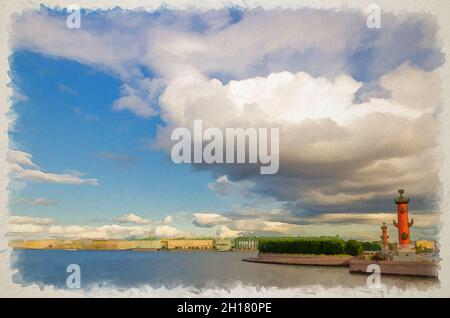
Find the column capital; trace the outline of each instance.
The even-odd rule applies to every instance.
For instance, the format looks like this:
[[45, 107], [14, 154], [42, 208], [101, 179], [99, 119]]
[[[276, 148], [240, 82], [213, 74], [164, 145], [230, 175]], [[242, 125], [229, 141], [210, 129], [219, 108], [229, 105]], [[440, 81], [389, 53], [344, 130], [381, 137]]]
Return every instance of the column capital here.
[[404, 197], [403, 195], [405, 192], [405, 190], [401, 189], [399, 190], [398, 191], [400, 195], [396, 200], [395, 198], [395, 202], [396, 204], [409, 203], [409, 198]]

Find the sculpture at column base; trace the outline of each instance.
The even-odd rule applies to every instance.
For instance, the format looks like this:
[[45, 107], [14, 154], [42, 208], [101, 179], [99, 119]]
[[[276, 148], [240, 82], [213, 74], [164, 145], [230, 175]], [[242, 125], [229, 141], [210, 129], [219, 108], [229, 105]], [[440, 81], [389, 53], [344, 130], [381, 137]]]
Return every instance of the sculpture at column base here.
[[386, 248], [382, 247], [379, 253], [379, 260], [393, 260], [393, 255], [391, 250]]

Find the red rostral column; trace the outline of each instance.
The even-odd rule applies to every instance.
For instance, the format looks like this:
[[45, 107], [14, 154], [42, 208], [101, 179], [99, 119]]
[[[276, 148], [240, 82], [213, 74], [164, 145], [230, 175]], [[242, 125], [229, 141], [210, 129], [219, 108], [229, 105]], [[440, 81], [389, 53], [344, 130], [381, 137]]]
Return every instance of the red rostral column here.
[[411, 219], [411, 222], [408, 222], [408, 208], [409, 198], [402, 197], [405, 191], [402, 189], [397, 191], [401, 194], [395, 201], [397, 206], [398, 218], [398, 223], [394, 220], [393, 222], [394, 226], [398, 228], [398, 240], [400, 246], [408, 246], [410, 243], [410, 227], [412, 227], [414, 223], [413, 219]]

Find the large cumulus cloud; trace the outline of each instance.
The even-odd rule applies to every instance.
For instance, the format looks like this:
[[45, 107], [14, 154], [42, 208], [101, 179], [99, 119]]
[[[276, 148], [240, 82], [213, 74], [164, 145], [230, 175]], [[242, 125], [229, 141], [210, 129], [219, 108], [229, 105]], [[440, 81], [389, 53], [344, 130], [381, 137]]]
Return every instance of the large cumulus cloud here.
[[[275, 176], [261, 176], [257, 169], [249, 169], [242, 174], [242, 168], [231, 165], [206, 166], [217, 175], [226, 175], [227, 185], [232, 181], [251, 184], [251, 190], [257, 193], [274, 197], [291, 208], [302, 212], [340, 210], [347, 213], [350, 206], [359, 209], [390, 208], [396, 188], [404, 187], [425, 207], [425, 200], [434, 198], [437, 182], [437, 158], [436, 151], [439, 123], [435, 116], [436, 100], [426, 100], [421, 108], [417, 102], [413, 105], [391, 98], [372, 98], [362, 103], [355, 103], [354, 98], [362, 84], [347, 75], [340, 75], [331, 79], [315, 77], [303, 72], [295, 73], [283, 72], [241, 81], [231, 81], [227, 84], [200, 76], [184, 76], [170, 81], [160, 99], [161, 115], [167, 125], [159, 130], [159, 144], [169, 151], [171, 144], [167, 138], [174, 127], [192, 127], [194, 119], [202, 118], [204, 127], [280, 127], [280, 170]], [[391, 77], [397, 77], [398, 71], [407, 72], [402, 85], [397, 78], [395, 84], [388, 87], [393, 96], [397, 96], [397, 88], [419, 81], [423, 92], [433, 91], [433, 80], [423, 84], [422, 77], [432, 75], [408, 65], [404, 65], [385, 76], [387, 80]], [[222, 189], [224, 176], [209, 188]]]

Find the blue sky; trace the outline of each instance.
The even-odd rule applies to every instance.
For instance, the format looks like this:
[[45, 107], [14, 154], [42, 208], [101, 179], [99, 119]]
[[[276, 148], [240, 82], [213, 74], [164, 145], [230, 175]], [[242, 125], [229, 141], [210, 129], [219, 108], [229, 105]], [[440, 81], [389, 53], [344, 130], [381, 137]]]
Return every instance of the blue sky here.
[[[45, 207], [45, 214], [70, 224], [90, 222], [93, 217], [110, 220], [132, 211], [147, 218], [160, 219], [166, 215], [181, 211], [207, 210], [211, 207], [226, 210], [227, 204], [205, 186], [212, 180], [209, 172], [191, 172], [190, 166], [173, 164], [164, 152], [151, 149], [150, 142], [155, 136], [156, 125], [162, 125], [161, 118], [143, 119], [129, 113], [110, 111], [111, 104], [119, 96], [120, 82], [108, 74], [70, 61], [45, 57], [40, 54], [27, 51], [21, 51], [14, 54], [11, 59], [15, 80], [29, 100], [17, 102], [15, 110], [18, 115], [16, 130], [10, 135], [19, 148], [32, 153], [34, 162], [42, 168], [60, 172], [73, 169], [99, 179], [99, 186], [58, 185], [42, 183], [29, 183], [19, 196], [55, 198], [59, 204]], [[43, 207], [17, 206], [13, 211], [17, 214], [38, 216], [42, 213]], [[107, 158], [108, 154], [122, 154], [117, 158]], [[61, 84], [71, 89], [61, 89]]]
[[[403, 187], [414, 197], [413, 209], [418, 216], [421, 237], [431, 237], [436, 232], [433, 224], [439, 187], [436, 142], [438, 127], [436, 116], [440, 106], [436, 72], [445, 60], [435, 38], [438, 27], [431, 16], [383, 14], [381, 29], [368, 29], [364, 12], [352, 10], [242, 10], [235, 8], [204, 12], [159, 10], [152, 12], [113, 10], [82, 13], [82, 28], [69, 30], [66, 25], [67, 12], [42, 7], [40, 11], [31, 11], [15, 18], [12, 38], [13, 54], [10, 59], [16, 121], [11, 132], [13, 167], [10, 213], [16, 217], [17, 235], [101, 235], [140, 233], [159, 235], [216, 235], [232, 236], [245, 231], [274, 235], [301, 235], [342, 234], [354, 237], [378, 237], [378, 224], [393, 214], [392, 200], [398, 188]], [[170, 132], [177, 127], [191, 127], [194, 119], [202, 119], [206, 125], [223, 129], [239, 123], [248, 127], [280, 127], [280, 171], [274, 176], [262, 176], [250, 167], [229, 165], [204, 165], [200, 167], [173, 164], [170, 159]]]

